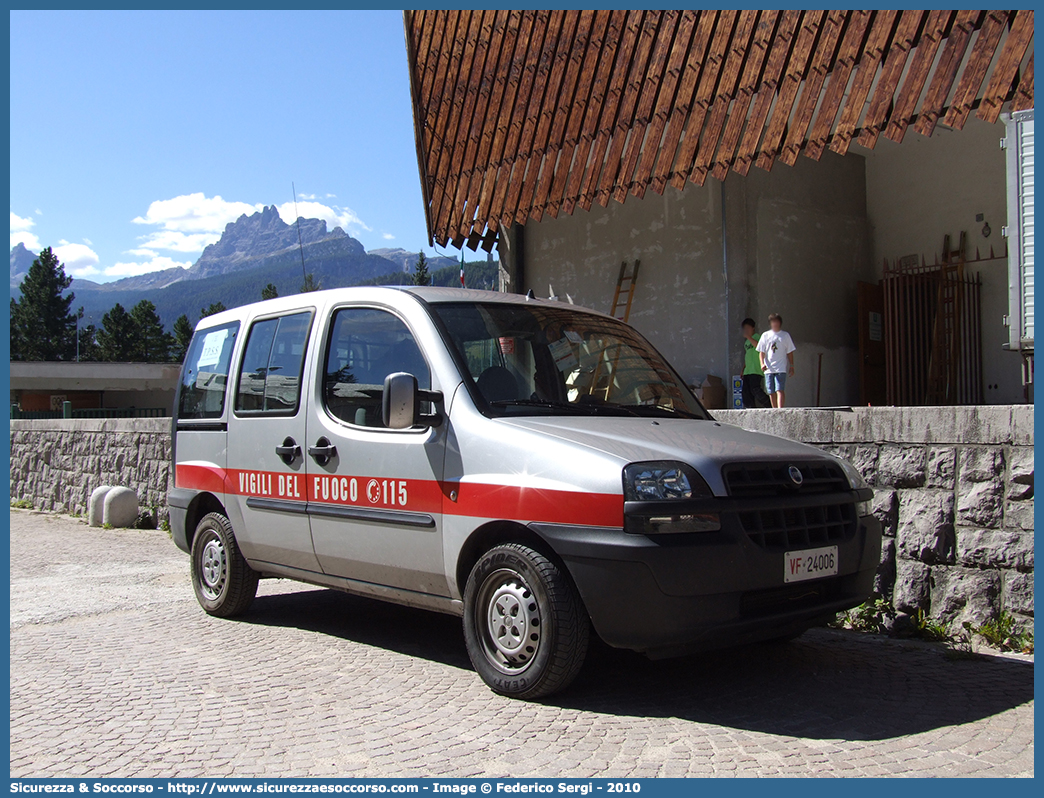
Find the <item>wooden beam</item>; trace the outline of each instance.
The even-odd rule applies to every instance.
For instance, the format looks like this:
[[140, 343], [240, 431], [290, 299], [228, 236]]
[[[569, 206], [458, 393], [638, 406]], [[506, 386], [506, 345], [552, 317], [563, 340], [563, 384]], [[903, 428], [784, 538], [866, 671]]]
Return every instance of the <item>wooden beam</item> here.
[[961, 10], [951, 28], [921, 108], [918, 120], [914, 127], [917, 132], [926, 137], [931, 135], [942, 112], [966, 50], [972, 32], [978, 25], [983, 12], [976, 10]]
[[826, 17], [826, 12], [819, 10], [805, 12], [798, 35], [786, 67], [786, 75], [783, 80], [762, 141], [760, 151], [755, 162], [758, 167], [767, 171], [771, 169], [772, 164], [779, 150], [800, 88], [805, 77], [814, 46]]
[[757, 151], [758, 145], [783, 72], [795, 41], [795, 35], [803, 13], [795, 10], [783, 11], [766, 64], [761, 84], [757, 91], [757, 98], [742, 140], [739, 145], [733, 169], [739, 174], [746, 175]]
[[[655, 151], [656, 146], [650, 142], [646, 146], [646, 135], [653, 117], [654, 107], [660, 102], [661, 94], [668, 93], [671, 97], [668, 59], [672, 54], [682, 15], [682, 11], [664, 11], [646, 71], [647, 79], [641, 82], [633, 124], [624, 149], [612, 194], [615, 200], [622, 203], [628, 193], [635, 185], [637, 179], [643, 181], [647, 178], [636, 176], [635, 171], [644, 146]], [[657, 133], [655, 144], [659, 144], [659, 137]]]
[[1034, 37], [1034, 10], [1017, 11], [1009, 31], [1008, 36], [978, 109], [977, 116], [981, 119], [990, 123], [995, 123], [999, 116], [1004, 102], [1011, 92], [1014, 84], [1018, 77], [1018, 70]]
[[860, 118], [863, 113], [871, 86], [890, 42], [898, 14], [896, 11], [882, 10], [876, 13], [859, 62], [856, 67], [847, 99], [844, 104], [830, 144], [831, 149], [841, 155], [846, 154]]
[[733, 14], [736, 12], [719, 12], [715, 10], [699, 11], [699, 20], [686, 58], [682, 76], [673, 106], [669, 109], [669, 119], [651, 176], [650, 185], [656, 193], [662, 193], [671, 174], [682, 133], [694, 103], [704, 65], [711, 62], [706, 56], [716, 30], [731, 25], [731, 18], [726, 22], [721, 19], [723, 14]]
[[899, 92], [888, 124], [884, 131], [885, 137], [898, 143], [903, 140], [907, 127], [916, 116], [917, 104], [934, 62], [937, 51], [956, 12], [948, 10], [932, 10], [929, 14], [920, 38], [916, 46], [910, 68]]
[[925, 20], [927, 12], [906, 10], [902, 12], [890, 47], [884, 60], [877, 86], [870, 101], [858, 140], [859, 144], [870, 149], [874, 148], [879, 134], [887, 122], [889, 113], [893, 105], [893, 100], [909, 54], [913, 48], [917, 35]]
[[[701, 16], [713, 16], [716, 12], [701, 12], [693, 10], [682, 11], [666, 69], [647, 134], [647, 140], [634, 173], [631, 192], [639, 198], [643, 197], [651, 179], [656, 159], [665, 145], [664, 133], [672, 111], [681, 99], [684, 76], [687, 71], [686, 63]], [[691, 86], [687, 96], [691, 102]], [[698, 75], [698, 64], [693, 71]], [[694, 88], [695, 79], [691, 82]]]
[[804, 154], [815, 160], [819, 159], [833, 130], [835, 121], [846, 91], [874, 12], [864, 11], [852, 11], [846, 31], [829, 77], [822, 103], [812, 127], [808, 142], [805, 147]]
[[829, 12], [813, 56], [811, 70], [804, 83], [796, 113], [787, 133], [784, 146], [778, 158], [785, 164], [791, 167], [796, 161], [808, 130], [826, 78], [834, 60], [834, 54], [848, 18], [849, 12], [834, 10]]
[[1008, 25], [1008, 11], [989, 11], [981, 27], [947, 113], [942, 122], [957, 129], [962, 129], [971, 111], [998, 48], [1002, 34]]
[[1034, 106], [1034, 95], [1033, 54], [1031, 53], [1029, 60], [1023, 74], [1018, 88], [1012, 101], [1012, 111], [1014, 112], [1032, 109]]

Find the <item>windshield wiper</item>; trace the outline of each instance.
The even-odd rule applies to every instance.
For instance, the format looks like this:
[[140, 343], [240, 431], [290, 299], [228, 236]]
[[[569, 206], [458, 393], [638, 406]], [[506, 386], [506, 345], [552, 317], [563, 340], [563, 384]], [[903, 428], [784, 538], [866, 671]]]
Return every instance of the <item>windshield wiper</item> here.
[[632, 411], [637, 415], [646, 415], [675, 416], [695, 420], [705, 420], [687, 410], [657, 405], [633, 404], [631, 405], [616, 405], [618, 407]]
[[498, 407], [537, 407], [560, 410], [565, 410], [580, 414], [595, 414], [608, 412], [612, 415], [640, 415], [624, 406], [600, 403], [576, 403], [536, 399], [513, 399], [511, 400], [497, 400], [489, 402], [490, 405]]

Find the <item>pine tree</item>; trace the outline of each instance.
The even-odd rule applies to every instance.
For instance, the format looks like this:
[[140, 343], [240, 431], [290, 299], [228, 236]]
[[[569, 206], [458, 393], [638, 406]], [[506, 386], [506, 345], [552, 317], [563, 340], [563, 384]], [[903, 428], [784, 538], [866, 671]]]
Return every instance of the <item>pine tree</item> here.
[[224, 311], [227, 309], [221, 301], [216, 301], [218, 302], [211, 303], [209, 307], [200, 310], [201, 319]]
[[426, 286], [431, 284], [431, 276], [427, 266], [427, 261], [425, 253], [422, 249], [419, 253], [418, 259], [415, 265], [415, 272], [413, 276], [413, 284], [419, 286]]
[[98, 331], [97, 336], [101, 360], [113, 362], [132, 362], [135, 349], [135, 336], [136, 332], [134, 321], [121, 304], [118, 303], [102, 317], [102, 328]]
[[276, 287], [273, 283], [269, 283], [262, 289], [261, 296], [262, 300], [270, 300], [278, 297], [278, 292]]
[[187, 315], [183, 314], [174, 322], [173, 329], [174, 344], [171, 349], [171, 360], [178, 362], [183, 361], [193, 334], [193, 327]]
[[11, 301], [12, 355], [17, 352], [21, 359], [32, 361], [72, 360], [75, 356], [77, 316], [69, 311], [75, 294], [62, 295], [71, 286], [72, 278], [66, 275], [62, 265], [48, 246], [34, 261], [21, 285], [21, 296], [17, 302]]
[[133, 357], [134, 361], [156, 363], [167, 362], [170, 358], [170, 350], [174, 342], [173, 337], [165, 332], [154, 305], [151, 301], [143, 299], [129, 313], [134, 326], [134, 348]]
[[321, 283], [315, 279], [313, 273], [307, 273], [305, 276], [304, 281], [301, 287], [301, 293], [306, 293], [320, 290]]
[[89, 324], [80, 327], [78, 332], [79, 340], [78, 357], [80, 362], [93, 362], [101, 360], [101, 351], [97, 339], [98, 331], [94, 324]]

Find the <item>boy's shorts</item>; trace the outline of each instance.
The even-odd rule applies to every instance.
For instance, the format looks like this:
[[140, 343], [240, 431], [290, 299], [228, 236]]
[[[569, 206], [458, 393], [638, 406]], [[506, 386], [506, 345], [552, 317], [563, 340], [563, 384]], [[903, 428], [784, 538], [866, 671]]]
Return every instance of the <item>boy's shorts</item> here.
[[765, 373], [766, 392], [770, 394], [780, 391], [785, 391], [785, 387], [787, 378], [787, 373]]

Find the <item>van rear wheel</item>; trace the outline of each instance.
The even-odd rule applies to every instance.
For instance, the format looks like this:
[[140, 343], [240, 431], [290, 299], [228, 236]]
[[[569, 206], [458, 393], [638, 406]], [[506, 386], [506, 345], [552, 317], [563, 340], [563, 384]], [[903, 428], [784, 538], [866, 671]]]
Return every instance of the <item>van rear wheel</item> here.
[[525, 699], [541, 698], [565, 688], [576, 676], [584, 662], [589, 642], [589, 619], [569, 575], [542, 554], [522, 544], [505, 544], [494, 547], [481, 557], [469, 576], [464, 597], [464, 631], [469, 656], [480, 677], [498, 694]]
[[241, 614], [249, 607], [256, 595], [259, 576], [247, 563], [240, 552], [230, 523], [226, 517], [219, 513], [209, 513], [200, 520], [194, 535], [191, 554], [191, 575], [194, 592], [199, 603], [208, 614], [221, 617], [231, 617]]

